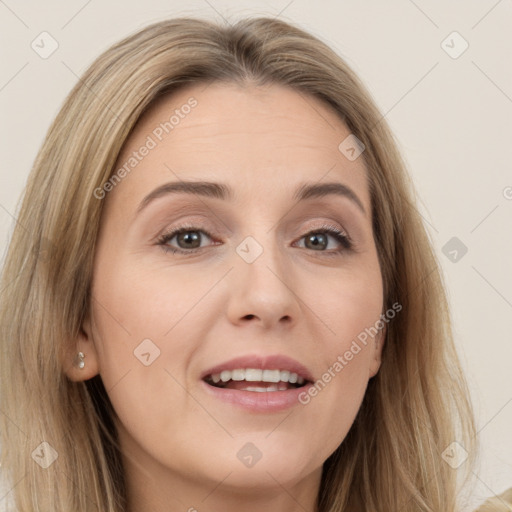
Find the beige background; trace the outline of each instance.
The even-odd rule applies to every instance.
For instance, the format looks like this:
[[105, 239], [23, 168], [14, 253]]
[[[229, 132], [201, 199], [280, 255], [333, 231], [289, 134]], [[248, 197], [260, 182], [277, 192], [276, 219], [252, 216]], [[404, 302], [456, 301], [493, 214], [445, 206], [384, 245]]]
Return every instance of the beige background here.
[[[298, 24], [323, 39], [344, 57], [365, 82], [396, 135], [422, 199], [421, 209], [445, 272], [454, 319], [457, 344], [467, 372], [478, 417], [479, 435], [482, 447], [481, 464], [476, 474], [472, 504], [512, 486], [512, 342], [511, 330], [512, 306], [512, 222], [512, 4], [511, 0], [461, 1], [394, 0], [385, 2], [346, 0], [312, 1], [300, 0], [250, 1], [200, 0], [181, 2], [154, 0], [116, 2], [93, 0], [51, 0], [39, 1], [0, 0], [0, 44], [2, 59], [0, 69], [0, 253], [3, 257], [16, 216], [16, 207], [32, 163], [48, 127], [69, 90], [92, 60], [112, 43], [151, 22], [182, 14], [233, 21], [242, 15], [272, 15]], [[31, 48], [31, 43], [45, 30], [58, 42], [58, 49], [45, 60]], [[454, 236], [468, 248], [467, 253], [454, 262], [452, 247], [442, 248]], [[464, 39], [470, 47], [456, 59], [451, 57], [463, 48]], [[461, 35], [449, 36], [455, 30]]]

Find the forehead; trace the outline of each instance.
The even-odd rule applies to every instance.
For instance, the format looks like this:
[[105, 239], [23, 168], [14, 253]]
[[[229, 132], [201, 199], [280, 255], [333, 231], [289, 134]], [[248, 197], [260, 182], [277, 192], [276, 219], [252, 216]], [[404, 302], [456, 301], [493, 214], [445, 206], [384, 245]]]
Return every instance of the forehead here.
[[[111, 192], [110, 196], [122, 195], [129, 203], [137, 200], [162, 183], [180, 180], [198, 180], [228, 182], [234, 190], [247, 197], [259, 193], [268, 200], [289, 189], [295, 190], [297, 184], [306, 182], [339, 181], [348, 185], [357, 192], [365, 206], [369, 206], [367, 175], [363, 159], [349, 160], [339, 150], [339, 144], [350, 135], [350, 131], [337, 114], [328, 106], [316, 98], [280, 85], [259, 86], [224, 83], [210, 83], [191, 86], [160, 98], [141, 118], [125, 144], [116, 164], [116, 169], [123, 167], [129, 170], [129, 175]], [[116, 197], [108, 197], [115, 202]]]

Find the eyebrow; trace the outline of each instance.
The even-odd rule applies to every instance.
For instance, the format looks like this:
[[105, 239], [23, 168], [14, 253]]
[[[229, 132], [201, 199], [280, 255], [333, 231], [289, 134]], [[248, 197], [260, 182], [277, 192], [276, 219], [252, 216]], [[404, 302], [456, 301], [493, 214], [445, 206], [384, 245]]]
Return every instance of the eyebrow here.
[[[142, 200], [137, 209], [137, 213], [144, 209], [151, 202], [166, 195], [182, 193], [189, 194], [196, 194], [205, 197], [226, 200], [232, 200], [234, 196], [233, 190], [227, 185], [222, 183], [202, 181], [181, 181], [166, 183], [158, 187], [151, 192]], [[335, 195], [347, 198], [357, 205], [364, 215], [366, 215], [365, 209], [361, 201], [352, 189], [342, 183], [334, 182], [318, 183], [310, 184], [306, 183], [299, 186], [293, 195], [291, 199], [298, 201], [316, 198], [321, 198], [330, 195]]]

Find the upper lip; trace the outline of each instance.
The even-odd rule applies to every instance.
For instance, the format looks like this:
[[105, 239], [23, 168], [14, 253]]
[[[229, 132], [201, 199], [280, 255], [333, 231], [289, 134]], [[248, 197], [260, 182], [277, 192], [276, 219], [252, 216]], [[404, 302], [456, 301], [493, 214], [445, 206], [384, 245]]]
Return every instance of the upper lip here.
[[201, 380], [209, 376], [220, 373], [224, 370], [246, 369], [248, 368], [257, 369], [280, 370], [286, 370], [294, 373], [308, 381], [313, 381], [313, 378], [309, 370], [303, 365], [297, 361], [285, 355], [269, 355], [265, 356], [253, 355], [240, 356], [219, 364], [205, 371], [201, 375]]

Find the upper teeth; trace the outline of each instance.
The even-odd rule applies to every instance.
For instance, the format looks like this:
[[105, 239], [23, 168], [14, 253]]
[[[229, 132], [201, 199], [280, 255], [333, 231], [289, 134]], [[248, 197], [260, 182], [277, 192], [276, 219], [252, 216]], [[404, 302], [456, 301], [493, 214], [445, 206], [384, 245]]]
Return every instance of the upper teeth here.
[[301, 385], [306, 381], [296, 373], [285, 370], [271, 370], [253, 369], [249, 368], [247, 369], [243, 369], [225, 370], [217, 374], [212, 374], [211, 377], [214, 383], [222, 382], [226, 382], [230, 380], [236, 381], [265, 382], [276, 383], [280, 381], [294, 383]]

